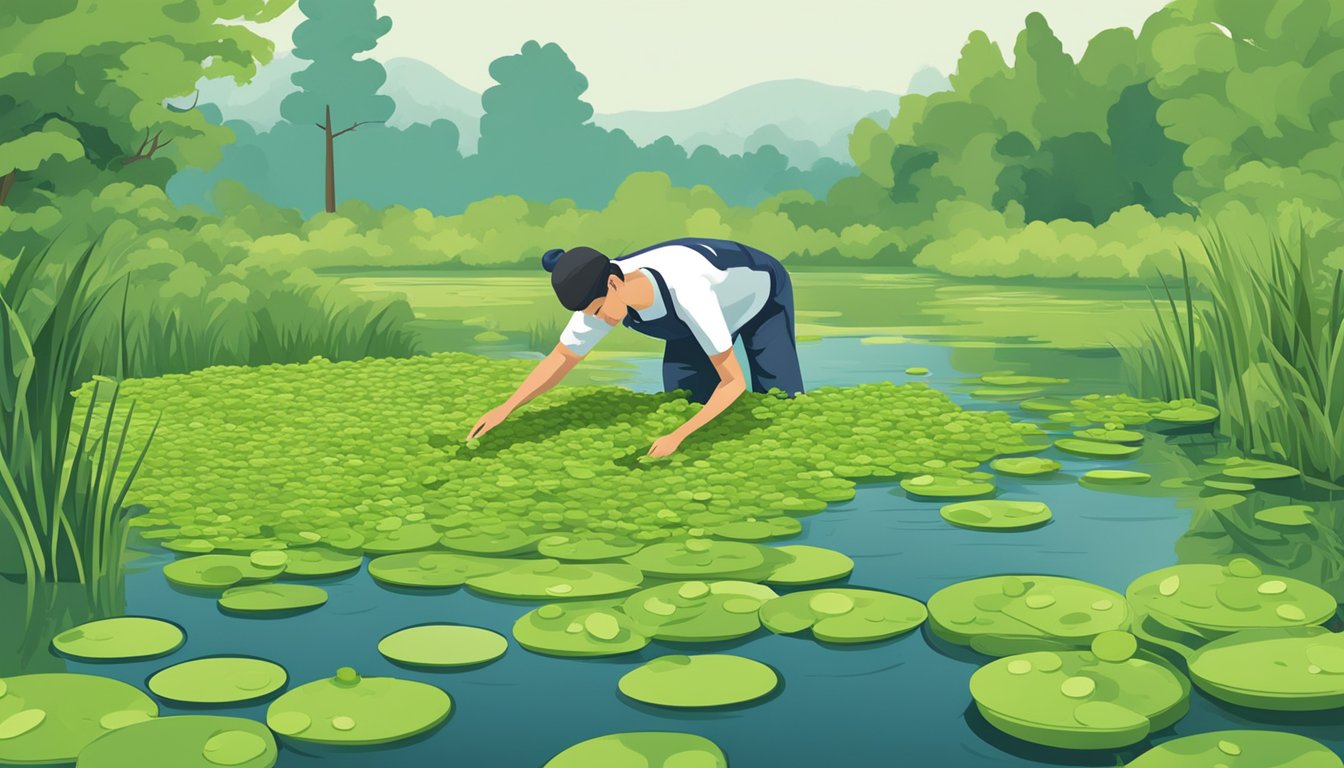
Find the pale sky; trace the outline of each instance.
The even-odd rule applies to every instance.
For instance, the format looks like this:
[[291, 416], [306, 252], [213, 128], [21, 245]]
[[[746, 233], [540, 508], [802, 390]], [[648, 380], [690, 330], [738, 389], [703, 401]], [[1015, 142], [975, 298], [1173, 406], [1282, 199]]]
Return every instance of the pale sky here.
[[[641, 0], [478, 0], [462, 11], [463, 4], [433, 0], [378, 0], [379, 13], [393, 17], [393, 26], [373, 54], [378, 58], [413, 57], [430, 63], [464, 86], [480, 92], [494, 83], [487, 72], [490, 60], [518, 51], [527, 39], [559, 43], [590, 83], [584, 98], [601, 114], [627, 110], [669, 110], [697, 106], [753, 83], [799, 77], [835, 85], [903, 92], [915, 71], [931, 65], [948, 74], [970, 31], [980, 28], [1001, 45], [1010, 63], [1012, 44], [1028, 12], [1040, 10], [1076, 60], [1095, 33], [1116, 26], [1139, 27], [1147, 16], [1168, 3], [1163, 0], [775, 0], [682, 0], [676, 3]], [[297, 7], [261, 29], [277, 43], [277, 53], [291, 48], [290, 32], [303, 17]]]

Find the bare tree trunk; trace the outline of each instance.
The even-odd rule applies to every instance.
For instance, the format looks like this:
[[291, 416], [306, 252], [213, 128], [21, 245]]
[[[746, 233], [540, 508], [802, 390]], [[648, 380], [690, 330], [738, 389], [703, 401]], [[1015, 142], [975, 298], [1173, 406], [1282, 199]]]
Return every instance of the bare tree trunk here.
[[325, 133], [326, 151], [325, 196], [325, 211], [334, 214], [336, 205], [335, 198], [334, 155], [334, 139], [332, 129], [332, 122], [330, 106], [326, 108]]
[[11, 191], [14, 185], [16, 178], [17, 169], [12, 169], [0, 182], [0, 206], [4, 206]]

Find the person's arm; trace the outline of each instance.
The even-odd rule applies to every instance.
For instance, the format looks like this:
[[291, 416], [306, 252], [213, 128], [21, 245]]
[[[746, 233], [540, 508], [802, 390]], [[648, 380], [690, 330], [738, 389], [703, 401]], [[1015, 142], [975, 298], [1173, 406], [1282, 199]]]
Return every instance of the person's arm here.
[[512, 395], [502, 404], [484, 414], [467, 435], [467, 440], [481, 437], [507, 418], [515, 409], [554, 387], [582, 360], [582, 356], [572, 351], [562, 344], [558, 344], [553, 350], [537, 364]]
[[655, 458], [668, 455], [676, 451], [684, 439], [715, 418], [725, 410], [745, 392], [745, 379], [733, 349], [730, 347], [724, 352], [709, 357], [720, 379], [719, 383], [703, 407], [682, 425], [671, 433], [656, 440], [647, 454]]

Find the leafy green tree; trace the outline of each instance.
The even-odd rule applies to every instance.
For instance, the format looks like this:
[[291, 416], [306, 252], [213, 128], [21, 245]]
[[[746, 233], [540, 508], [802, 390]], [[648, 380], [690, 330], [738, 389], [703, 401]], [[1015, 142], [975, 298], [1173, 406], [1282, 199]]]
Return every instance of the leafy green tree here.
[[[294, 56], [313, 62], [290, 78], [301, 89], [286, 96], [281, 105], [281, 115], [293, 124], [306, 125], [312, 121], [323, 133], [325, 156], [325, 210], [330, 213], [336, 209], [336, 193], [334, 140], [366, 124], [383, 122], [392, 115], [395, 105], [391, 97], [377, 93], [387, 79], [383, 66], [374, 59], [354, 60], [355, 54], [372, 50], [392, 26], [391, 17], [378, 16], [374, 0], [300, 0], [299, 6], [307, 18], [293, 32]], [[333, 121], [333, 108], [345, 127], [338, 129]]]

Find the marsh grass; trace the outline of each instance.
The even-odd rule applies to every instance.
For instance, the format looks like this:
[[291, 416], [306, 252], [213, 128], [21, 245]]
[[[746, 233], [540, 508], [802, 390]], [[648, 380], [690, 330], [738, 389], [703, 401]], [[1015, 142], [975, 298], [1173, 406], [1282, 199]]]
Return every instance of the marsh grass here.
[[551, 352], [558, 342], [564, 324], [552, 317], [542, 321], [534, 322], [529, 326], [528, 339], [528, 349], [545, 354]]
[[88, 363], [84, 348], [97, 312], [118, 286], [101, 280], [94, 244], [71, 259], [60, 276], [49, 280], [50, 267], [59, 269], [51, 245], [32, 258], [21, 255], [0, 293], [0, 448], [0, 563], [7, 578], [24, 586], [24, 620], [34, 627], [52, 606], [58, 589], [81, 585], [89, 608], [96, 612], [118, 611], [126, 529], [126, 497], [152, 441], [154, 429], [137, 453], [128, 453], [125, 440], [135, 406], [120, 408], [117, 383], [109, 379], [96, 380], [86, 405], [78, 405], [73, 394], [82, 383]]
[[1208, 264], [1197, 281], [1188, 258], [1183, 252], [1181, 280], [1174, 287], [1164, 280], [1162, 296], [1153, 298], [1154, 319], [1135, 345], [1117, 346], [1140, 392], [1170, 398], [1190, 397], [1217, 405], [1221, 412], [1219, 428], [1243, 452], [1287, 463], [1331, 487], [1344, 481], [1344, 271], [1326, 267], [1303, 231], [1290, 238], [1246, 232], [1234, 233], [1214, 227], [1202, 237]]

